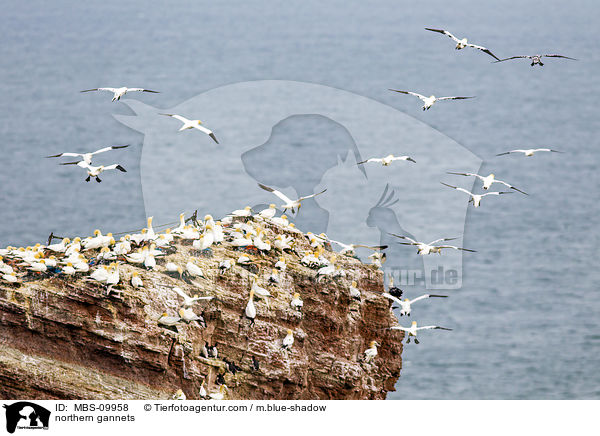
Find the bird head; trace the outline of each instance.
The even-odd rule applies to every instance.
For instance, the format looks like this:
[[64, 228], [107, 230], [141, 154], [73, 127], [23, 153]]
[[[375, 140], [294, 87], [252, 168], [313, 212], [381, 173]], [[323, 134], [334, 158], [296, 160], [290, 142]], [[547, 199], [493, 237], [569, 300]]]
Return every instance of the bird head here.
[[287, 334], [288, 336], [293, 335], [293, 331], [291, 329], [287, 329]]
[[94, 230], [94, 236], [98, 236], [102, 234], [101, 233], [99, 229], [95, 229], [97, 230]]
[[152, 222], [153, 218], [152, 216], [147, 218], [147, 223], [148, 227], [151, 227], [152, 226]]
[[370, 343], [370, 347], [372, 348], [377, 347], [379, 346], [378, 342], [374, 341], [371, 341]]
[[209, 214], [208, 214], [204, 216], [204, 220], [206, 221], [213, 220], [213, 217]]
[[351, 285], [352, 287], [356, 287], [357, 286], [357, 282], [356, 281], [352, 281]]
[[416, 327], [417, 323], [416, 321], [413, 321], [412, 324], [413, 327]]
[[293, 299], [297, 299], [301, 296], [300, 295], [297, 291], [295, 294], [294, 292]]
[[197, 124], [200, 125], [202, 124], [202, 121], [200, 120], [196, 120]]

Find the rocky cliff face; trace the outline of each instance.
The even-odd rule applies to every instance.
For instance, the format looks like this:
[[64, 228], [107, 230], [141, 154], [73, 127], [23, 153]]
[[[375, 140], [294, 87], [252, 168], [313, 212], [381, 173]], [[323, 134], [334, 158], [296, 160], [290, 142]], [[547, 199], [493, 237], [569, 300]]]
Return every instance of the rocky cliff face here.
[[[280, 274], [280, 284], [268, 284], [266, 279], [281, 253], [274, 249], [265, 255], [251, 250], [239, 251], [226, 242], [202, 253], [197, 263], [203, 269], [205, 277], [186, 281], [166, 274], [164, 264], [168, 261], [184, 265], [196, 250], [181, 241], [175, 243], [173, 252], [159, 260], [155, 270], [147, 270], [125, 263], [120, 264], [121, 281], [108, 295], [105, 286], [83, 277], [28, 274], [19, 285], [0, 281], [0, 396], [4, 399], [167, 399], [178, 389], [182, 389], [188, 399], [197, 399], [202, 381], [208, 393], [217, 391], [219, 382], [226, 382], [228, 399], [383, 399], [393, 388], [401, 370], [402, 332], [385, 330], [396, 322], [388, 300], [381, 296], [384, 276], [375, 266], [363, 264], [355, 258], [340, 255], [336, 264], [346, 271], [348, 277], [315, 279], [316, 272], [300, 263], [298, 254], [283, 252], [288, 268]], [[195, 321], [189, 323], [179, 322], [172, 330], [158, 325], [157, 320], [163, 312], [176, 315], [182, 299], [172, 290], [176, 285], [189, 294], [212, 295], [215, 299], [194, 304], [194, 311], [204, 314], [205, 329]], [[257, 315], [254, 325], [242, 315], [248, 299], [251, 273], [257, 273], [260, 283], [274, 295], [267, 301], [256, 299]], [[311, 249], [303, 233], [291, 229], [284, 231], [267, 225], [267, 234], [286, 233], [295, 239], [297, 252]], [[379, 342], [378, 356], [370, 363], [363, 362], [364, 352], [372, 339]], [[289, 328], [294, 332], [295, 341], [290, 351], [282, 349], [282, 340]], [[353, 300], [348, 293], [351, 280], [357, 280], [363, 301]], [[204, 344], [217, 345], [218, 358], [206, 358], [201, 355]], [[305, 303], [301, 312], [291, 309], [290, 300], [297, 291]], [[144, 282], [144, 288], [132, 288], [129, 278], [136, 270]], [[221, 274], [218, 268], [220, 260], [230, 258], [235, 266]], [[253, 264], [242, 267], [234, 264], [241, 254], [248, 254]], [[235, 363], [240, 369], [234, 374], [228, 370], [225, 360]], [[253, 368], [253, 358], [260, 364], [258, 369]]]

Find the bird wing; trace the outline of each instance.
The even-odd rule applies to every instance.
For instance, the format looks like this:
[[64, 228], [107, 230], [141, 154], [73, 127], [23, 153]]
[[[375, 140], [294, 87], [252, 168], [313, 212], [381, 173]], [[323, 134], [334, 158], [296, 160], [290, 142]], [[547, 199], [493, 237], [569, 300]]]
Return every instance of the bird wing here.
[[178, 287], [174, 287], [173, 290], [185, 300], [189, 300], [191, 298], [184, 292]]
[[486, 53], [494, 58], [498, 61], [500, 61], [501, 60], [488, 49], [485, 47], [473, 44], [467, 43], [467, 46], [480, 50], [485, 53]]
[[445, 97], [435, 98], [439, 101], [446, 100], [451, 100], [468, 99], [475, 98], [475, 96], [465, 96], [467, 97], [461, 96], [449, 96]]
[[91, 165], [84, 161], [79, 161], [77, 162], [72, 162], [62, 163], [59, 165], [76, 165], [82, 168], [87, 169], [91, 169], [92, 167]]
[[498, 192], [490, 192], [483, 194], [481, 194], [481, 197], [484, 197], [488, 195], [496, 195], [507, 194], [511, 194], [514, 192], [509, 192], [502, 191]]
[[112, 170], [117, 169], [122, 172], [127, 172], [125, 168], [118, 164], [111, 164], [113, 165], [105, 166], [104, 167], [104, 171], [108, 170]]
[[191, 121], [186, 118], [182, 116], [176, 114], [172, 114], [160, 113], [160, 115], [163, 115], [167, 116], [172, 117], [184, 123]]
[[405, 327], [399, 326], [392, 326], [394, 327], [389, 327], [389, 329], [396, 330], [408, 331], [410, 329]]
[[438, 326], [430, 325], [431, 326], [427, 326], [417, 327], [416, 330], [431, 329], [438, 329], [447, 330], [451, 331], [453, 329]]
[[350, 244], [346, 244], [333, 240], [329, 239], [329, 243], [330, 242], [334, 243], [344, 248], [348, 248], [348, 249], [352, 248], [352, 245]]
[[477, 174], [473, 173], [463, 173], [451, 172], [447, 172], [447, 174], [459, 175], [464, 176], [473, 176], [477, 177], [481, 179], [483, 179], [483, 177]]
[[374, 246], [370, 246], [359, 244], [355, 244], [355, 247], [368, 248], [366, 249], [377, 250], [383, 250], [389, 247], [386, 245]]
[[577, 60], [577, 59], [561, 55], [555, 54], [546, 54], [541, 56], [546, 57], [550, 57], [563, 58], [573, 60]]
[[116, 146], [111, 146], [100, 149], [95, 151], [89, 154], [93, 155], [109, 151], [114, 149], [118, 149], [125, 148], [129, 146], [129, 143], [128, 145]]
[[208, 135], [218, 144], [220, 144], [219, 143], [216, 137], [212, 131], [200, 125], [196, 125], [193, 127], [203, 132]]
[[448, 241], [458, 239], [455, 237], [453, 238], [441, 238], [430, 242], [426, 245], [430, 245], [437, 243], [437, 242]]
[[414, 244], [420, 244], [419, 242], [406, 236], [399, 235], [391, 233], [387, 233], [398, 238], [410, 241], [411, 242]]
[[160, 93], [158, 91], [154, 91], [142, 88], [127, 88], [127, 92], [134, 92], [138, 91], [143, 92]]
[[297, 200], [300, 201], [314, 197], [323, 193], [327, 191], [327, 189], [324, 189], [324, 190], [318, 193], [317, 193], [302, 197], [301, 197]]
[[258, 185], [264, 190], [265, 190], [272, 193], [288, 204], [293, 202], [291, 199], [281, 192], [272, 188], [266, 186], [259, 183]]
[[403, 302], [399, 299], [396, 297], [391, 295], [391, 294], [385, 292], [381, 295], [389, 299], [398, 304], [402, 304]]
[[357, 165], [358, 165], [370, 162], [381, 162], [384, 160], [381, 158], [370, 158], [368, 159], [357, 163]]
[[426, 100], [424, 99], [428, 98], [420, 94], [409, 91], [400, 91], [402, 90], [388, 89], [391, 91], [415, 96], [422, 100]]
[[564, 153], [564, 152], [552, 149], [545, 148], [541, 148], [539, 149], [535, 149], [534, 152], [541, 151], [553, 152], [560, 153]]
[[425, 28], [426, 30], [436, 32], [441, 33], [451, 38], [452, 39], [456, 42], [460, 42], [460, 40], [448, 31], [441, 29]]
[[46, 157], [46, 158], [65, 157], [79, 157], [77, 156], [83, 157], [83, 154], [77, 153], [73, 153], [69, 152], [67, 153], [63, 153], [55, 155], [47, 156]]
[[449, 296], [445, 295], [429, 294], [425, 294], [411, 300], [410, 301], [411, 304], [417, 301], [430, 298], [433, 297], [437, 297], [446, 298]]
[[474, 196], [474, 194], [469, 191], [465, 189], [454, 186], [441, 182], [439, 182], [446, 186], [453, 188], [459, 191], [464, 192], [470, 195], [470, 196]]
[[518, 56], [514, 56], [507, 58], [501, 59], [497, 61], [493, 62], [496, 63], [501, 62], [514, 59], [523, 58], [531, 58], [531, 56], [525, 55], [520, 55]]
[[497, 179], [495, 179], [494, 182], [496, 183], [500, 183], [510, 188], [511, 189], [513, 189], [526, 195], [528, 195], [527, 193], [505, 182]]
[[436, 248], [452, 248], [452, 249], [465, 251], [472, 252], [477, 252], [474, 250], [468, 249], [454, 246], [448, 245], [439, 245], [441, 246], [436, 246]]

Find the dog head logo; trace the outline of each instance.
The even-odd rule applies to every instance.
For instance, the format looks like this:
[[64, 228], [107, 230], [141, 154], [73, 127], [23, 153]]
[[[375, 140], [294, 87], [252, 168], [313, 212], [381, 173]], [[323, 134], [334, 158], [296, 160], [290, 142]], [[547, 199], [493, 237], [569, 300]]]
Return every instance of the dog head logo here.
[[14, 433], [17, 428], [22, 429], [48, 429], [50, 416], [51, 412], [43, 407], [31, 402], [21, 401], [23, 402], [17, 402], [10, 405], [4, 405], [6, 417], [6, 428], [8, 433]]
[[[154, 216], [157, 222], [170, 222], [179, 212], [196, 210], [219, 217], [247, 205], [257, 207], [274, 203], [280, 206], [279, 199], [258, 187], [258, 183], [278, 189], [292, 199], [326, 190], [325, 194], [302, 202], [302, 209], [292, 219], [302, 231], [325, 232], [331, 239], [366, 245], [389, 245], [386, 268], [416, 268], [422, 271], [427, 287], [431, 287], [430, 273], [440, 269], [457, 271], [458, 280], [451, 283], [435, 283], [436, 287], [457, 288], [461, 286], [462, 253], [454, 250], [427, 256], [415, 256], [416, 248], [401, 245], [389, 233], [406, 235], [418, 241], [427, 241], [447, 237], [456, 237], [456, 245], [461, 243], [469, 199], [441, 186], [447, 171], [477, 172], [482, 161], [464, 147], [427, 125], [389, 106], [359, 95], [326, 86], [292, 81], [259, 81], [232, 84], [207, 91], [172, 108], [155, 108], [132, 99], [122, 100], [135, 112], [136, 116], [114, 115], [118, 121], [145, 134], [141, 160], [142, 188], [147, 216]], [[203, 127], [211, 130], [218, 140], [218, 144], [204, 131], [193, 129], [180, 131], [182, 121], [164, 114], [179, 114], [191, 120], [201, 119]], [[390, 155], [409, 155], [415, 162], [400, 159], [386, 166], [375, 162], [359, 163], [370, 158]], [[455, 181], [468, 189], [469, 180]], [[370, 251], [358, 251], [364, 260]]]

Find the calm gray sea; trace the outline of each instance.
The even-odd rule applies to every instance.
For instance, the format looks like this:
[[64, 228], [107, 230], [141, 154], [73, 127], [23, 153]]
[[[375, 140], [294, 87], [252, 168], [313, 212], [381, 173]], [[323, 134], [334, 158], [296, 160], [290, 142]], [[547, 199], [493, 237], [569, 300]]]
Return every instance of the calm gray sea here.
[[[454, 328], [453, 332], [434, 331], [423, 334], [420, 345], [405, 346], [402, 375], [390, 399], [600, 399], [600, 308], [598, 168], [599, 160], [598, 23], [600, 9], [596, 1], [394, 1], [360, 2], [334, 1], [270, 2], [144, 1], [61, 2], [3, 0], [1, 16], [0, 123], [0, 245], [29, 244], [45, 240], [51, 231], [89, 234], [96, 228], [117, 232], [143, 227], [145, 215], [140, 178], [140, 159], [143, 136], [116, 121], [111, 114], [132, 114], [122, 103], [111, 103], [109, 94], [79, 94], [79, 90], [101, 86], [142, 86], [162, 93], [130, 96], [160, 108], [170, 108], [204, 91], [235, 82], [268, 79], [296, 80], [336, 87], [386, 103], [434, 127], [485, 160], [481, 172], [494, 172], [531, 194], [506, 201], [491, 201], [478, 210], [469, 209], [463, 243], [479, 252], [464, 258], [463, 287], [444, 302], [424, 303], [418, 313], [419, 323], [438, 323]], [[133, 147], [110, 156], [127, 168], [128, 173], [107, 174], [102, 184], [84, 183], [81, 169], [60, 167], [45, 155], [130, 143]], [[501, 57], [542, 52], [566, 54], [580, 61], [548, 59], [544, 67], [531, 68], [525, 59], [491, 65], [492, 58], [474, 50], [454, 51], [451, 39], [425, 31], [423, 27], [442, 27], [486, 46]], [[477, 95], [477, 100], [442, 103], [423, 113], [415, 98], [388, 92], [390, 87], [438, 95]], [[557, 148], [566, 154], [539, 155], [533, 158], [493, 157], [502, 150], [539, 147]], [[308, 137], [328, 138], [327, 125], [308, 122]], [[305, 132], [289, 129], [286, 142], [302, 146]], [[408, 204], [417, 200], [408, 189], [401, 197]], [[308, 162], [297, 161], [299, 173]], [[164, 182], [178, 177], [175, 171]], [[383, 126], [365, 125], [376, 131]]]

